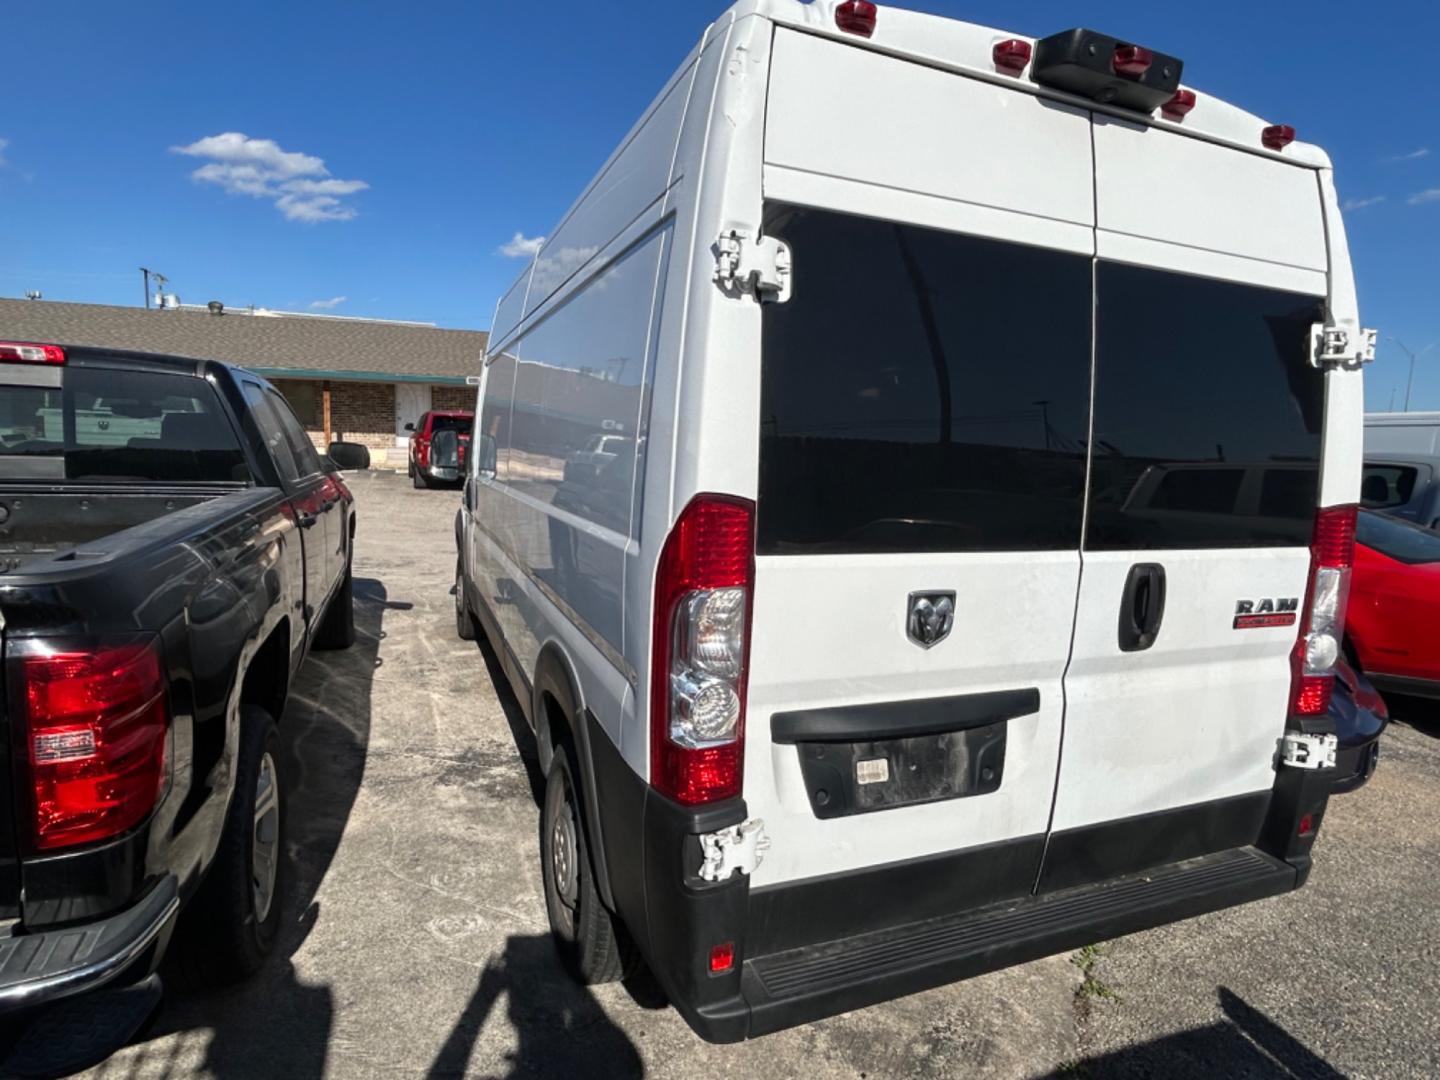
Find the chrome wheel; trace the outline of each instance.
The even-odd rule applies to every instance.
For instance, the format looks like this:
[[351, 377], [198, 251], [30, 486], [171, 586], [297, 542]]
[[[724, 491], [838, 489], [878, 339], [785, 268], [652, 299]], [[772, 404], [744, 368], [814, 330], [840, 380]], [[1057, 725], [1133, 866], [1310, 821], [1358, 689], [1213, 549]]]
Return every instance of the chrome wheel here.
[[280, 853], [280, 796], [278, 786], [278, 775], [272, 755], [267, 751], [261, 758], [255, 796], [252, 841], [251, 874], [255, 916], [257, 922], [264, 922], [269, 913], [274, 897]]

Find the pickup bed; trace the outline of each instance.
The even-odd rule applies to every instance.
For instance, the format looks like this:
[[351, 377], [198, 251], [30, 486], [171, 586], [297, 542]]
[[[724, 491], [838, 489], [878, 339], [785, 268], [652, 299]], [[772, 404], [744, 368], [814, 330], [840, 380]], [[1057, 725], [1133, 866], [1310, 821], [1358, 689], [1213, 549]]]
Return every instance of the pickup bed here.
[[0, 798], [0, 1013], [25, 1013], [90, 990], [149, 980], [174, 939], [177, 964], [197, 982], [225, 982], [254, 972], [273, 945], [284, 864], [282, 781], [277, 729], [291, 679], [310, 648], [345, 647], [352, 641], [351, 554], [355, 529], [353, 500], [333, 463], [318, 454], [278, 392], [246, 370], [210, 361], [49, 345], [0, 343], [0, 780], [8, 797]]

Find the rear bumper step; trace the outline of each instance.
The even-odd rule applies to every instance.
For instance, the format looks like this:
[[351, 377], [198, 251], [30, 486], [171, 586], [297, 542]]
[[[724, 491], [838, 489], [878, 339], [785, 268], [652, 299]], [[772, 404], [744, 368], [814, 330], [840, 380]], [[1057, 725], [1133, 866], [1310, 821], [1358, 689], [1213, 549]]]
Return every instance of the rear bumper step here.
[[1138, 875], [1001, 904], [982, 909], [751, 959], [743, 965], [742, 992], [751, 1017], [747, 1034], [753, 1037], [1117, 936], [1292, 890], [1298, 886], [1297, 869], [1250, 847], [1190, 859]]

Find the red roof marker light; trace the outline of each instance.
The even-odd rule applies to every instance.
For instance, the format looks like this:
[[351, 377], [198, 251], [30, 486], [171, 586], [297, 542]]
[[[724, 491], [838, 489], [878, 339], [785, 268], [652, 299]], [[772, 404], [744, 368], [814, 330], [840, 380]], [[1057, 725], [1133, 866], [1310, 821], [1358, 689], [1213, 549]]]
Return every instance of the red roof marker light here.
[[1154, 62], [1154, 56], [1151, 50], [1136, 45], [1116, 44], [1113, 60], [1113, 69], [1118, 74], [1131, 79], [1138, 79], [1144, 76]]
[[1178, 122], [1182, 121], [1187, 114], [1194, 109], [1196, 102], [1196, 96], [1193, 91], [1186, 89], [1179, 89], [1171, 99], [1162, 106], [1162, 114], [1165, 118]]
[[0, 342], [0, 362], [10, 362], [60, 365], [65, 363], [65, 353], [62, 347], [53, 345], [13, 342]]
[[995, 44], [992, 51], [993, 63], [998, 70], [1017, 75], [1021, 73], [1031, 60], [1033, 48], [1030, 42], [1019, 39], [1010, 39]]
[[1266, 127], [1262, 132], [1262, 142], [1265, 147], [1274, 150], [1282, 150], [1296, 139], [1295, 129], [1291, 125], [1278, 124]]
[[868, 38], [874, 33], [877, 19], [877, 9], [876, 4], [867, 0], [845, 0], [836, 8], [835, 15], [836, 25], [840, 30]]

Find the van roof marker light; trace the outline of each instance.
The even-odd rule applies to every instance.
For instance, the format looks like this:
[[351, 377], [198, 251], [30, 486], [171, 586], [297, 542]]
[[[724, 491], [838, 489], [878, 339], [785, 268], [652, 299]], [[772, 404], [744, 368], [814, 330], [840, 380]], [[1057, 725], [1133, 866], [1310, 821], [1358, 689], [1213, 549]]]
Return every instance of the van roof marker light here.
[[1132, 79], [1138, 79], [1146, 73], [1154, 62], [1154, 55], [1151, 50], [1138, 46], [1127, 44], [1117, 44], [1114, 51], [1112, 65], [1116, 73]]
[[877, 18], [877, 5], [869, 0], [845, 0], [835, 9], [835, 21], [839, 30], [868, 38], [874, 34]]
[[1295, 129], [1291, 125], [1278, 124], [1266, 127], [1262, 132], [1261, 141], [1264, 146], [1273, 150], [1282, 150], [1296, 139]]
[[992, 50], [993, 63], [998, 70], [1012, 74], [1019, 75], [1029, 63], [1032, 57], [1033, 48], [1030, 42], [1020, 39], [1009, 39], [995, 44]]
[[1186, 89], [1181, 89], [1176, 91], [1175, 95], [1161, 107], [1162, 115], [1167, 119], [1180, 123], [1196, 105], [1196, 96], [1193, 91]]

